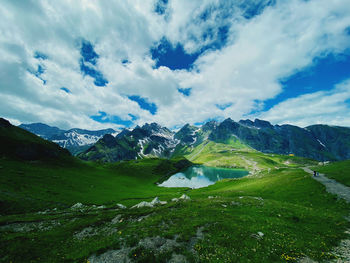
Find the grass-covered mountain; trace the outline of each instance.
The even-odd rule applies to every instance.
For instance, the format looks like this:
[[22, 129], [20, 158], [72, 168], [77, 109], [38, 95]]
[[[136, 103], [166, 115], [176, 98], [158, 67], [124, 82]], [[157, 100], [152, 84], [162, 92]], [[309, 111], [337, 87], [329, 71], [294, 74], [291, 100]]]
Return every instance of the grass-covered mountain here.
[[218, 142], [224, 142], [232, 136], [239, 138], [242, 142], [259, 151], [267, 153], [289, 154], [293, 154], [297, 156], [306, 157], [322, 161], [327, 160], [342, 160], [350, 158], [350, 128], [324, 125], [315, 125], [304, 128], [291, 125], [271, 125], [269, 122], [256, 119], [255, 121], [245, 120], [238, 123], [230, 119], [225, 119], [211, 134], [209, 139]]
[[112, 134], [117, 132], [112, 129], [107, 129], [92, 131], [83, 129], [75, 128], [68, 130], [64, 130], [41, 123], [33, 123], [31, 124], [22, 124], [18, 126], [23, 129], [24, 129], [33, 133], [43, 138], [51, 141], [56, 143], [62, 147], [68, 149], [71, 153], [75, 155], [87, 149], [101, 138], [106, 134]]
[[222, 144], [230, 146], [231, 150], [238, 149], [254, 149], [263, 153], [291, 154], [302, 157], [310, 158], [322, 161], [331, 160], [342, 160], [350, 158], [350, 128], [324, 125], [314, 125], [304, 128], [291, 125], [273, 125], [266, 121], [256, 119], [255, 121], [247, 120], [243, 120], [236, 122], [229, 118], [220, 123], [213, 121], [208, 122], [200, 127], [192, 126], [187, 124], [178, 131], [174, 132], [155, 123], [145, 125], [141, 127], [137, 126], [134, 130], [124, 130], [115, 137], [108, 135], [101, 139], [93, 146], [78, 156], [85, 160], [100, 160], [110, 162], [122, 160], [138, 159], [148, 157], [170, 157], [186, 155], [195, 151], [198, 152], [198, 147], [202, 148], [208, 144]]
[[52, 142], [46, 140], [34, 134], [23, 129], [17, 127], [11, 124], [6, 120], [0, 117], [0, 157], [8, 157], [20, 160], [24, 160], [31, 161], [55, 159], [56, 160], [63, 160], [70, 159], [71, 155], [67, 150], [62, 148], [56, 144]]

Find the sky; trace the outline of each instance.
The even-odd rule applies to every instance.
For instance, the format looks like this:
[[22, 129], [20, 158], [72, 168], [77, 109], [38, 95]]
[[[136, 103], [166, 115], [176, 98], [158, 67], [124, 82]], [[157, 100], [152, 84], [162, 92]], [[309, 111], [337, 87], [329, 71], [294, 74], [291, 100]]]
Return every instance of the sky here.
[[274, 124], [294, 124], [302, 127], [322, 123], [331, 125], [350, 126], [350, 9], [349, 0], [227, 0], [223, 1], [215, 0], [74, 0], [2, 0], [0, 7], [0, 117], [8, 119], [14, 124], [39, 122], [65, 129], [76, 127], [95, 130], [105, 128], [120, 129], [153, 122], [175, 129], [187, 123], [200, 124], [210, 120], [264, 119]]

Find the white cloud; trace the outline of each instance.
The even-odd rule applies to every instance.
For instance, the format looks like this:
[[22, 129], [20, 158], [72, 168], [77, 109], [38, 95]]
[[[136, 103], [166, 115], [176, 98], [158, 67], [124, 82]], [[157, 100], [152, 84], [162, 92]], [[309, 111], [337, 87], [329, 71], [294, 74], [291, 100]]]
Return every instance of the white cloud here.
[[270, 121], [273, 123], [284, 124], [294, 124], [303, 127], [313, 124], [320, 124], [325, 123], [331, 125], [350, 126], [349, 110], [350, 98], [350, 79], [339, 84], [331, 90], [327, 91], [321, 91], [302, 95], [298, 97], [290, 99], [280, 103], [272, 108], [267, 112], [262, 114], [260, 117]]
[[[196, 1], [170, 0], [164, 17], [154, 13], [155, 1], [92, 1], [88, 0], [72, 1], [67, 0], [57, 1], [40, 0], [36, 1], [17, 1], [5, 0], [0, 7], [0, 87], [0, 115], [18, 122], [43, 122], [63, 128], [81, 127], [94, 129], [108, 127], [118, 128], [118, 125], [94, 122], [89, 116], [96, 115], [101, 111], [130, 121], [130, 114], [140, 117], [136, 124], [155, 121], [168, 126], [199, 122], [215, 117], [239, 119], [260, 108], [263, 101], [279, 94], [282, 90], [279, 80], [311, 65], [316, 57], [332, 53], [340, 53], [350, 46], [350, 36], [344, 32], [350, 25], [350, 6], [346, 0], [277, 1], [275, 6], [266, 7], [261, 14], [251, 19], [246, 19], [247, 6], [245, 1], [226, 1], [222, 3], [215, 0]], [[179, 70], [173, 71], [165, 67], [156, 68], [149, 52], [151, 47], [165, 35], [173, 44], [181, 43], [188, 52], [195, 52], [217, 40], [218, 29], [228, 25], [229, 33], [226, 45], [220, 50], [209, 50], [198, 58], [192, 71]], [[110, 83], [105, 87], [96, 87], [93, 78], [81, 75], [79, 63], [81, 39], [90, 40], [99, 56], [96, 67]], [[127, 99], [127, 95], [139, 95], [157, 104], [158, 110], [154, 116], [139, 107], [137, 103]], [[319, 121], [336, 123], [342, 121], [335, 112], [321, 115]], [[308, 111], [301, 115], [288, 118], [295, 123], [312, 123], [312, 118], [306, 118]], [[40, 77], [47, 81], [46, 85], [29, 71], [34, 72], [39, 64], [46, 70]], [[274, 108], [264, 115], [272, 120], [281, 122]], [[37, 50], [48, 56], [48, 60], [38, 60], [33, 57]], [[192, 88], [190, 98], [177, 91], [178, 88]], [[232, 103], [231, 107], [221, 111], [215, 105]], [[210, 10], [210, 14], [205, 21], [199, 18], [205, 10]], [[206, 39], [201, 38], [209, 29], [213, 33]], [[68, 88], [72, 93], [62, 92], [61, 87]], [[269, 2], [252, 0], [252, 4]], [[124, 65], [120, 62], [125, 59], [131, 63]], [[326, 91], [319, 96], [331, 96]], [[276, 106], [280, 111], [282, 106]]]

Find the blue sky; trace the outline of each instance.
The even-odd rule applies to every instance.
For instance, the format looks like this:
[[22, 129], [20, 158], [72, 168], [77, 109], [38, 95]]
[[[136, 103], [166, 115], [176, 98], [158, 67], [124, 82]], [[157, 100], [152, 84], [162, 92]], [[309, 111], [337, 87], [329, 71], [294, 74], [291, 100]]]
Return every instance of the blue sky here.
[[283, 91], [275, 97], [269, 100], [265, 101], [265, 105], [264, 110], [267, 110], [271, 108], [275, 105], [288, 99], [297, 97], [304, 94], [330, 90], [337, 84], [349, 78], [350, 74], [350, 52], [345, 52], [342, 54], [337, 56], [330, 54], [324, 57], [317, 58], [310, 66], [287, 77], [280, 80], [280, 82], [283, 88]]
[[68, 0], [49, 2], [42, 0], [27, 2], [5, 0], [0, 7], [1, 22], [0, 32], [0, 114], [15, 124], [35, 122], [41, 122], [67, 129], [75, 127], [92, 129], [133, 127], [148, 122], [157, 122], [170, 128], [179, 127], [187, 123], [198, 124], [210, 120], [260, 118], [268, 120], [275, 124], [289, 123], [305, 127], [317, 123], [350, 126], [350, 6], [347, 0], [330, 1], [326, 0], [302, 0], [280, 1], [270, 0], [236, 1], [232, 0], [224, 1], [150, 0], [108, 1], [79, 0], [73, 3]]

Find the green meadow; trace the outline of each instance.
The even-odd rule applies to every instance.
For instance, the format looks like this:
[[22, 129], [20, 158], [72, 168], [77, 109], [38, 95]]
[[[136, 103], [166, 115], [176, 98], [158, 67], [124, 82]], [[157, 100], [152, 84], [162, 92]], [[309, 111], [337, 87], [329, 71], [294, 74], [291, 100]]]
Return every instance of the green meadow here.
[[[163, 159], [148, 159], [122, 162], [111, 164], [83, 162], [75, 159], [65, 162], [20, 161], [13, 159], [1, 159], [0, 193], [1, 199], [0, 236], [0, 262], [96, 262], [113, 251], [127, 257], [133, 262], [170, 262], [175, 259], [179, 262], [294, 262], [305, 257], [326, 262], [337, 257], [331, 251], [347, 235], [343, 233], [350, 225], [346, 219], [350, 206], [325, 191], [325, 187], [314, 180], [300, 168], [306, 165], [316, 165], [314, 161], [296, 157], [260, 153], [249, 149], [233, 151], [221, 148], [214, 151], [204, 149], [190, 161], [224, 167], [242, 167], [252, 171], [252, 175], [239, 179], [226, 179], [208, 187], [198, 189], [157, 187], [156, 183], [192, 164], [184, 159], [167, 160]], [[156, 197], [168, 204], [135, 209], [130, 207], [142, 201], [150, 201]], [[170, 199], [179, 197], [183, 194], [188, 195], [192, 200], [175, 202]], [[116, 204], [122, 204], [129, 207], [123, 210]], [[70, 208], [77, 203], [82, 203], [82, 207]], [[218, 144], [210, 147], [223, 147]]]

